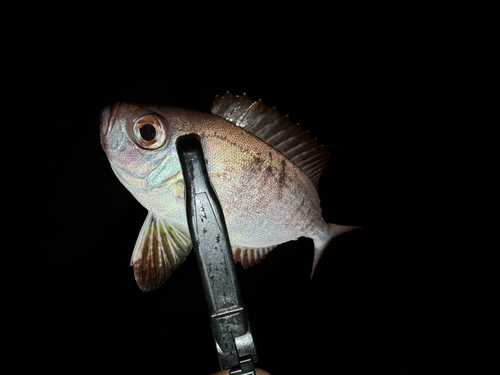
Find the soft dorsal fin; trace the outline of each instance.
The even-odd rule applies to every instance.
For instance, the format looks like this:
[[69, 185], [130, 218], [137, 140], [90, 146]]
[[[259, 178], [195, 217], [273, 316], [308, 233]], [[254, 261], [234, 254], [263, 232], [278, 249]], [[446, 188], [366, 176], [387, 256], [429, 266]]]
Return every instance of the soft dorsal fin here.
[[329, 153], [315, 139], [311, 138], [308, 132], [304, 132], [298, 124], [293, 124], [288, 117], [280, 115], [276, 109], [267, 107], [261, 100], [253, 101], [244, 94], [240, 96], [235, 96], [228, 92], [220, 97], [216, 95], [211, 112], [242, 128], [256, 136], [283, 154], [298, 167], [311, 181], [317, 188], [318, 181], [329, 157]]
[[143, 291], [150, 291], [161, 285], [171, 274], [186, 258], [192, 247], [192, 243], [189, 234], [176, 228], [163, 218], [154, 216], [152, 213], [148, 213], [139, 235], [132, 255], [131, 264], [133, 266], [135, 278], [138, 285]]

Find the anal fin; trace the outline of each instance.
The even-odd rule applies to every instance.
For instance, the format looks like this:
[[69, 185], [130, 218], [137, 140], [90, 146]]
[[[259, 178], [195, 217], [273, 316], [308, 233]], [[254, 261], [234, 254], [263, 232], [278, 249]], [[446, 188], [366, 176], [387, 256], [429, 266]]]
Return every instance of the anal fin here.
[[131, 264], [134, 270], [134, 275], [137, 283], [141, 290], [146, 291], [151, 291], [161, 285], [186, 258], [192, 248], [192, 244], [190, 236], [188, 232], [177, 228], [172, 225], [165, 219], [161, 217], [157, 217], [149, 213], [142, 227], [139, 235], [132, 255]]
[[258, 263], [273, 249], [278, 245], [260, 248], [250, 248], [236, 245], [232, 247], [233, 256], [235, 263], [240, 262], [245, 269], [253, 265]]

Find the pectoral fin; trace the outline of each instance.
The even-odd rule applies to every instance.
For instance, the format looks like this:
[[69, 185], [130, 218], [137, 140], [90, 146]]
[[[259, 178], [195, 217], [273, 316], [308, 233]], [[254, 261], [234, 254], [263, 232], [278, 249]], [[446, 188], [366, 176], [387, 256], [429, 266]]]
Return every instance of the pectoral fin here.
[[132, 255], [131, 264], [133, 266], [135, 278], [138, 285], [143, 291], [150, 291], [161, 285], [186, 258], [192, 247], [192, 243], [188, 232], [175, 227], [162, 217], [157, 217], [149, 213], [143, 225], [138, 238]]

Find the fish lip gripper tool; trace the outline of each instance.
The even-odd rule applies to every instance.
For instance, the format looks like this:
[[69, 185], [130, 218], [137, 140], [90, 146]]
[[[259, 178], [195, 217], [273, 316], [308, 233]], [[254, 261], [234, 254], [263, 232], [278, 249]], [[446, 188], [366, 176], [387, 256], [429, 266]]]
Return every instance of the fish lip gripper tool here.
[[255, 375], [254, 362], [257, 362], [257, 356], [247, 315], [241, 295], [234, 264], [233, 256], [221, 205], [215, 191], [210, 182], [200, 141], [195, 136], [178, 139], [177, 149], [185, 182], [187, 218], [190, 232], [201, 275], [210, 317], [211, 327], [217, 350], [220, 365], [223, 370], [230, 369], [230, 375]]

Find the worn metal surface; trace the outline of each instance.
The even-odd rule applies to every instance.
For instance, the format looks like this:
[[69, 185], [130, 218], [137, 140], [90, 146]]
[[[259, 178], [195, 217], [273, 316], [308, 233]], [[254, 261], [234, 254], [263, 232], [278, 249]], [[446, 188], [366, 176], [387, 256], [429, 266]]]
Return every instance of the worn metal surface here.
[[253, 374], [253, 362], [257, 362], [257, 356], [246, 312], [243, 303], [236, 275], [231, 247], [222, 209], [217, 197], [216, 193], [210, 183], [200, 142], [195, 138], [187, 138], [179, 141], [177, 145], [186, 188], [186, 206], [187, 218], [194, 249], [199, 266], [210, 316], [211, 327], [215, 341], [220, 363], [222, 369], [232, 369], [232, 374]]

